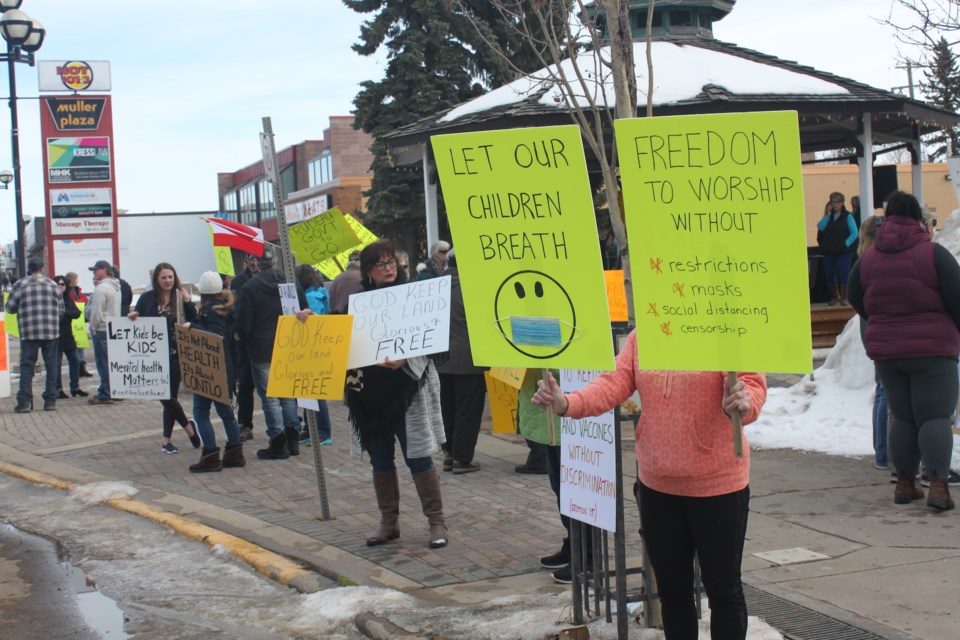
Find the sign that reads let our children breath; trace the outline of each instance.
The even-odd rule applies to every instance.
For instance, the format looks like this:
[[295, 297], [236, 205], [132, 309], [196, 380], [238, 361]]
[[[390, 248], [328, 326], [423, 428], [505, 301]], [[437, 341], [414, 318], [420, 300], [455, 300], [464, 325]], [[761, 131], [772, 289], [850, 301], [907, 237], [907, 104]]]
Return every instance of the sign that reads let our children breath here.
[[432, 142], [453, 240], [468, 322], [470, 341], [475, 364], [505, 367], [579, 367], [610, 370], [614, 363], [597, 228], [579, 128], [573, 125], [434, 136]]
[[811, 337], [803, 195], [797, 112], [765, 112], [627, 119], [615, 121], [631, 257], [639, 364], [644, 369], [810, 372]]

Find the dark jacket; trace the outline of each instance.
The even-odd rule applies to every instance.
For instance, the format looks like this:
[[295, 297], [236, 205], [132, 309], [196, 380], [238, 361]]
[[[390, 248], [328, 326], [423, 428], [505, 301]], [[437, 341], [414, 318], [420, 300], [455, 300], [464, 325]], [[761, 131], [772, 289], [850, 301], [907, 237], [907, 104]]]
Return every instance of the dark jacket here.
[[81, 313], [68, 290], [63, 293], [64, 306], [65, 310], [64, 315], [60, 317], [59, 326], [59, 346], [61, 351], [65, 352], [75, 350], [77, 347], [72, 328], [72, 321], [80, 317]]
[[[286, 282], [284, 273], [274, 268], [262, 270], [252, 279], [242, 286], [238, 293], [237, 306], [237, 331], [251, 361], [258, 363], [268, 363], [271, 359], [278, 318], [282, 315], [278, 284]], [[297, 294], [301, 310], [308, 307], [302, 287], [296, 284]]]
[[445, 274], [451, 276], [450, 308], [450, 325], [448, 358], [436, 367], [439, 374], [481, 374], [486, 369], [474, 365], [470, 345], [463, 299], [462, 291], [457, 268], [449, 268]]
[[235, 323], [236, 301], [236, 294], [230, 290], [224, 290], [221, 294], [204, 303], [198, 311], [196, 319], [192, 322], [190, 327], [228, 338], [224, 342], [224, 349], [228, 382], [228, 387], [233, 395], [236, 366], [234, 359], [234, 350], [229, 347], [229, 335], [233, 330]]
[[[178, 358], [177, 345], [175, 327], [177, 320], [175, 312], [167, 313], [161, 313], [157, 306], [155, 289], [144, 292], [138, 300], [135, 309], [140, 317], [165, 317], [167, 324], [171, 359]], [[196, 307], [193, 302], [183, 302], [184, 322], [194, 322], [197, 315]], [[179, 295], [177, 291], [172, 291], [170, 295]]]
[[960, 349], [960, 266], [947, 249], [932, 242], [916, 220], [900, 216], [887, 217], [878, 232], [876, 242], [853, 267], [848, 284], [849, 301], [867, 322], [865, 334], [867, 355], [875, 361], [924, 357], [943, 357], [958, 358]]
[[853, 216], [844, 207], [836, 218], [826, 213], [818, 224], [818, 232], [817, 237], [818, 245], [826, 254], [838, 254], [856, 251], [858, 241], [858, 233]]
[[358, 265], [354, 264], [348, 266], [341, 274], [337, 275], [331, 283], [326, 287], [329, 298], [329, 313], [334, 314], [345, 314], [348, 310], [349, 296], [362, 290], [360, 269]]
[[120, 285], [121, 307], [120, 313], [123, 317], [130, 313], [130, 309], [133, 297], [132, 289], [129, 283], [122, 279], [118, 279]]

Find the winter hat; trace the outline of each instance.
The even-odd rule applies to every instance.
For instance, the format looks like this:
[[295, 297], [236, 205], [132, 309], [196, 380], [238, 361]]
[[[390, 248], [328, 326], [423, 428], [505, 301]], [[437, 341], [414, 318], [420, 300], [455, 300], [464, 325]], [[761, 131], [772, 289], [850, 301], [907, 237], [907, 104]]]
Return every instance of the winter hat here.
[[213, 295], [221, 293], [223, 289], [222, 279], [218, 273], [210, 271], [203, 273], [198, 282], [198, 289], [201, 295]]

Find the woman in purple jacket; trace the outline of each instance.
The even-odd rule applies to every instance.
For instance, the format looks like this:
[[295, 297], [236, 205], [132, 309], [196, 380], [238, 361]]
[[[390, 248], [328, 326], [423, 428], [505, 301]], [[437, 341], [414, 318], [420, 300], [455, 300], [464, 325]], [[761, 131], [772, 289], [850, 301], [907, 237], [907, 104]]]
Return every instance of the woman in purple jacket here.
[[874, 361], [885, 390], [893, 420], [887, 449], [898, 476], [894, 499], [896, 504], [906, 504], [925, 496], [914, 480], [922, 460], [931, 479], [927, 505], [938, 510], [954, 509], [947, 482], [953, 445], [951, 415], [957, 405], [960, 345], [960, 265], [947, 249], [932, 242], [924, 228], [921, 208], [915, 196], [896, 191], [888, 200], [884, 223], [878, 230], [876, 242], [851, 269], [848, 292], [850, 301], [866, 323], [865, 340], [867, 355]]

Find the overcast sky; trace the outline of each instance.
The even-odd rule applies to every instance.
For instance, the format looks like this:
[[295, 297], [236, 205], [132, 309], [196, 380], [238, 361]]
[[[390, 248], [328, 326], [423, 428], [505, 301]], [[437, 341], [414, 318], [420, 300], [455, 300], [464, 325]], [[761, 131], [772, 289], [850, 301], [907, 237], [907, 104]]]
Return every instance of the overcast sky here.
[[[78, 4], [55, 0], [25, 0], [21, 9], [44, 24], [48, 35], [37, 57], [42, 60], [107, 60], [111, 62], [118, 206], [136, 213], [217, 209], [217, 172], [235, 170], [260, 158], [258, 138], [262, 116], [271, 116], [278, 150], [306, 139], [320, 139], [331, 115], [349, 115], [360, 81], [382, 78], [383, 61], [360, 57], [351, 50], [364, 17], [345, 8], [339, 0], [295, 0], [208, 2], [169, 0], [87, 0]], [[717, 38], [845, 76], [885, 89], [906, 84], [906, 72], [897, 68], [899, 52], [892, 30], [875, 21], [888, 15], [893, 0], [738, 0], [733, 12], [713, 28]], [[39, 133], [36, 70], [17, 64], [24, 214], [42, 215], [42, 144]], [[0, 192], [0, 241], [9, 242], [15, 237], [13, 192]], [[0, 107], [0, 169], [12, 167], [9, 139], [9, 109]]]

